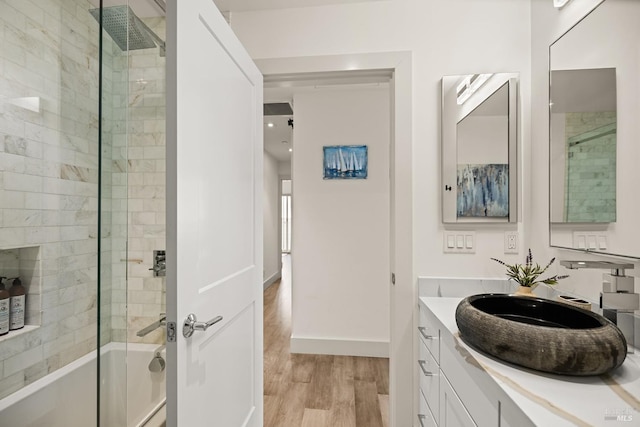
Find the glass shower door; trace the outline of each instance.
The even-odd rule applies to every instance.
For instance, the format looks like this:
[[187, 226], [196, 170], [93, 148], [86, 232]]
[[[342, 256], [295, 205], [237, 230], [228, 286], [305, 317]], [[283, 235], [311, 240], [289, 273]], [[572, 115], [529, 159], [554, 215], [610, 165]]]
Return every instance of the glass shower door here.
[[130, 0], [102, 8], [103, 42], [102, 95], [103, 155], [103, 203], [105, 239], [103, 285], [101, 289], [102, 300], [101, 331], [101, 425], [114, 426], [161, 425], [165, 396], [165, 281], [164, 277], [165, 221], [165, 68], [164, 47], [165, 19], [160, 0], [151, 6], [149, 1]]

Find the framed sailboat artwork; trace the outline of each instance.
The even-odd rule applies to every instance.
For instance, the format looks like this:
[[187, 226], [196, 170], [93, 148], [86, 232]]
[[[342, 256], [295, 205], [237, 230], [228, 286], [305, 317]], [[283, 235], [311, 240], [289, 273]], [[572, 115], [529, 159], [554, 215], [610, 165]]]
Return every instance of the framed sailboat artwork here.
[[323, 146], [323, 179], [366, 179], [368, 172], [368, 150], [366, 145], [341, 145], [337, 146]]

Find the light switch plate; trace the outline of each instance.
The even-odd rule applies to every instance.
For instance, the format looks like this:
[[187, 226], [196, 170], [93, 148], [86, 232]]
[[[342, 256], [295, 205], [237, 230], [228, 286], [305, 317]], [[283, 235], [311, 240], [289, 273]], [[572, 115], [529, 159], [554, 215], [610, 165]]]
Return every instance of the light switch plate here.
[[474, 231], [445, 231], [443, 237], [443, 253], [475, 253], [476, 244], [476, 236]]
[[608, 248], [608, 239], [606, 231], [573, 231], [573, 248], [592, 251], [606, 251]]

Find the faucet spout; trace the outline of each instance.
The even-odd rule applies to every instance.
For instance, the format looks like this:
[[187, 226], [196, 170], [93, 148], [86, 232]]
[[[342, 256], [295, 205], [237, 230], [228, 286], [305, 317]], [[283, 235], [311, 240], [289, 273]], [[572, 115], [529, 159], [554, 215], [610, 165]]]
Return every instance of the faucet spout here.
[[604, 261], [560, 261], [560, 264], [570, 269], [579, 269], [583, 268], [594, 269], [608, 269], [611, 273], [603, 273], [602, 290], [600, 294], [600, 308], [603, 309], [603, 316], [615, 323], [623, 334], [627, 342], [628, 353], [633, 353], [635, 345], [635, 319], [634, 312], [640, 309], [640, 294], [635, 293], [634, 280], [634, 276], [625, 276], [625, 269], [634, 269], [634, 264], [626, 263], [619, 263]]

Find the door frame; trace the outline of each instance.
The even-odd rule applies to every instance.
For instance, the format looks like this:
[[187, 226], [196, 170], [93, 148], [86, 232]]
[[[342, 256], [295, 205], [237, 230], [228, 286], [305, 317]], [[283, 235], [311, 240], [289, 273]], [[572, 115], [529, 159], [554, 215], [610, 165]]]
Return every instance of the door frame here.
[[412, 426], [417, 402], [415, 390], [414, 346], [416, 306], [415, 301], [416, 277], [414, 269], [413, 251], [412, 122], [412, 55], [410, 51], [304, 57], [253, 59], [264, 76], [306, 73], [315, 73], [358, 70], [362, 71], [388, 69], [393, 71], [392, 88], [390, 174], [390, 271], [395, 273], [395, 285], [390, 285], [390, 357], [389, 376], [390, 427]]

